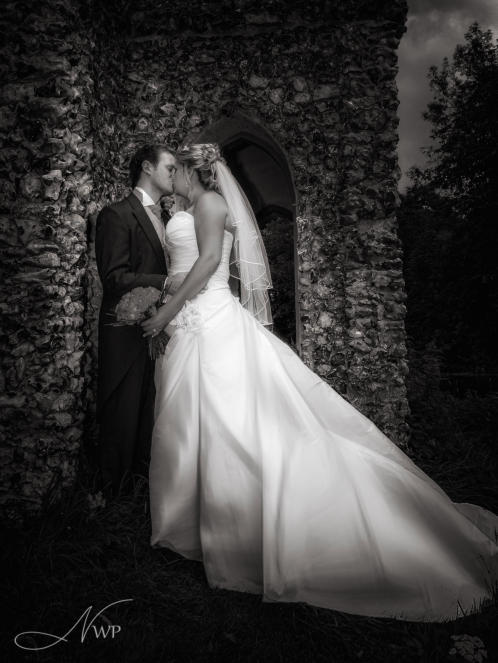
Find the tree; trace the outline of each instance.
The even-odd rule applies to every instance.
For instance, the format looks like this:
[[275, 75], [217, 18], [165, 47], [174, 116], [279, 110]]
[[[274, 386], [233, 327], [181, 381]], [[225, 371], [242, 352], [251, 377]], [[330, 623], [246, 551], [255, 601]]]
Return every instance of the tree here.
[[497, 257], [498, 219], [498, 42], [493, 44], [491, 31], [483, 32], [475, 22], [465, 34], [465, 44], [457, 46], [451, 64], [446, 57], [440, 70], [434, 66], [429, 69], [430, 84], [434, 95], [423, 117], [432, 123], [431, 137], [435, 143], [424, 150], [430, 160], [426, 169], [413, 169], [410, 173], [413, 183], [402, 200], [399, 217], [401, 234], [405, 245], [405, 276], [409, 296], [407, 323], [408, 331], [423, 344], [431, 333], [444, 353], [444, 368], [487, 372], [498, 370], [498, 356], [495, 339], [498, 326], [498, 261]]
[[452, 64], [445, 57], [440, 71], [435, 65], [429, 69], [430, 85], [435, 97], [422, 116], [432, 124], [431, 137], [435, 144], [424, 149], [431, 165], [425, 173], [435, 185], [456, 198], [461, 211], [470, 211], [479, 205], [496, 203], [498, 194], [497, 188], [498, 160], [498, 42], [494, 46], [491, 31], [482, 32], [477, 23], [473, 23], [465, 35], [466, 44], [456, 46]]

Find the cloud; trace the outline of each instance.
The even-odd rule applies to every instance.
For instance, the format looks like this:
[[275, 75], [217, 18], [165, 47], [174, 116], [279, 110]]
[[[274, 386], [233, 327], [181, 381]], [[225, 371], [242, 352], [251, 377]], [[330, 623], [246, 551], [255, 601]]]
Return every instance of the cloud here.
[[471, 17], [480, 22], [488, 21], [490, 17], [496, 18], [497, 13], [496, 0], [408, 0], [409, 10], [409, 14], [415, 17], [422, 16], [426, 16], [435, 12], [440, 12], [444, 14], [453, 14], [460, 13]]
[[400, 167], [403, 174], [399, 186], [403, 191], [408, 182], [405, 171], [413, 165], [426, 163], [421, 148], [430, 144], [430, 125], [421, 116], [432, 96], [429, 86], [428, 71], [431, 65], [441, 66], [444, 57], [452, 58], [456, 45], [464, 42], [464, 36], [471, 24], [477, 21], [483, 30], [491, 29], [495, 38], [498, 38], [498, 0], [408, 0], [407, 30], [401, 40], [398, 52], [399, 70], [397, 80], [400, 102], [398, 109], [399, 123], [399, 141], [398, 152]]

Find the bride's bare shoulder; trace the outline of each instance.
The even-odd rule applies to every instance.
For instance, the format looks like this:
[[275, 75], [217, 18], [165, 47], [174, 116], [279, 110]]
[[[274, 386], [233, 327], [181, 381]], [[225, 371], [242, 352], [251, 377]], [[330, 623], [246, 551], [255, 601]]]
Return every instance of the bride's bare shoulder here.
[[202, 193], [197, 202], [196, 208], [205, 213], [226, 214], [228, 209], [225, 200], [220, 194], [212, 190]]

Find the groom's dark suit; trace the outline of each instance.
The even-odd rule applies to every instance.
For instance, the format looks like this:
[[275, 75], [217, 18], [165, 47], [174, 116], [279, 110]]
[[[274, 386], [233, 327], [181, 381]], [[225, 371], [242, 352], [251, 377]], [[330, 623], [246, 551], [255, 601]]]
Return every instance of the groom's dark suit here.
[[104, 483], [111, 481], [113, 488], [117, 489], [124, 473], [137, 471], [147, 476], [154, 411], [154, 362], [149, 358], [147, 340], [140, 325], [126, 326], [109, 326], [115, 319], [115, 308], [121, 296], [134, 288], [152, 286], [161, 290], [166, 277], [167, 270], [164, 252], [156, 230], [141, 201], [132, 192], [126, 199], [103, 208], [97, 218], [95, 246], [98, 272], [103, 286], [103, 296], [99, 319], [97, 419], [100, 425], [99, 446], [99, 457]]

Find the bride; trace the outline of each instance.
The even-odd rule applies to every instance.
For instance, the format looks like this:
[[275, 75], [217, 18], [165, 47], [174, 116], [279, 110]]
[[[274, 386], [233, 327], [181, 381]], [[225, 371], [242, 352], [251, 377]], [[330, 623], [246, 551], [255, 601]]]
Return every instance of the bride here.
[[[165, 353], [155, 363], [156, 396], [149, 479], [152, 528], [151, 545], [166, 547], [190, 559], [203, 561], [209, 586], [261, 594], [263, 601], [301, 602], [349, 613], [421, 621], [447, 621], [473, 612], [493, 597], [498, 576], [498, 516], [476, 505], [455, 503], [380, 430], [304, 364], [292, 350], [268, 329], [272, 322], [268, 296], [271, 280], [265, 251], [251, 207], [214, 144], [190, 144], [179, 150], [174, 192], [190, 200], [190, 209], [173, 214], [166, 228], [166, 246], [170, 260], [168, 294], [155, 316], [142, 323], [145, 337], [166, 329], [170, 337]], [[240, 299], [233, 295], [229, 286], [230, 275], [240, 279]]]

